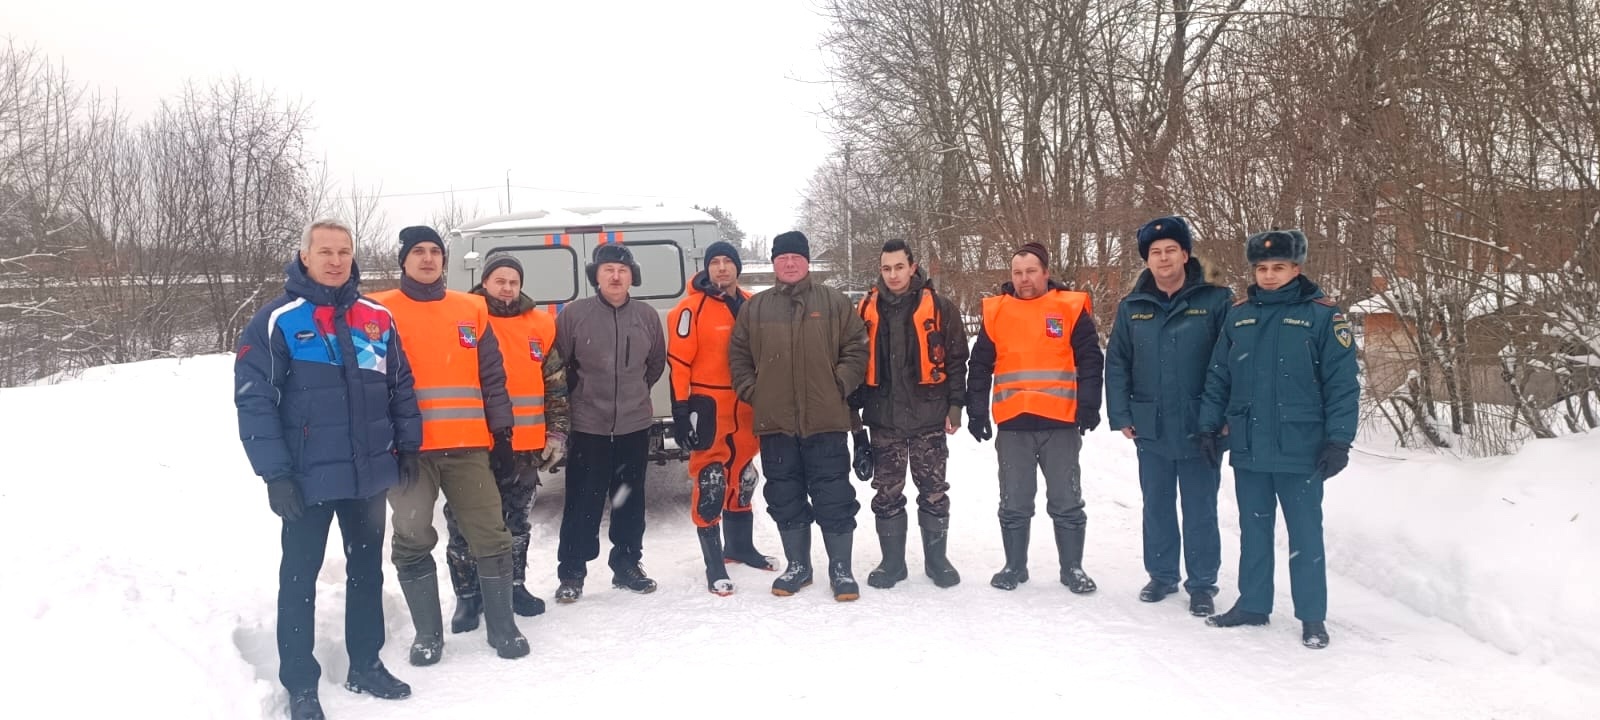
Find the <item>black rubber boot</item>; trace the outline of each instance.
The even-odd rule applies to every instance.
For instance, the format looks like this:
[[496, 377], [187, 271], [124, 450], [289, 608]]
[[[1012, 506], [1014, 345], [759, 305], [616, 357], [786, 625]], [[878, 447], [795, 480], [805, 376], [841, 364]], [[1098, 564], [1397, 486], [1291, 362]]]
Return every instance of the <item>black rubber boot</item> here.
[[453, 634], [468, 632], [477, 629], [480, 623], [479, 617], [482, 610], [482, 602], [478, 585], [477, 566], [476, 560], [470, 555], [447, 550], [446, 559], [456, 600], [456, 606], [452, 616], [450, 629]]
[[409, 652], [409, 661], [416, 666], [427, 666], [437, 663], [442, 657], [443, 641], [443, 626], [435, 564], [430, 556], [424, 562], [404, 568], [398, 568], [397, 573], [402, 592], [411, 615], [416, 635]]
[[729, 577], [725, 567], [721, 528], [714, 526], [696, 528], [705, 567], [708, 591], [716, 595], [725, 596], [733, 594], [734, 586]]
[[480, 562], [479, 575], [487, 640], [501, 658], [512, 659], [528, 655], [530, 651], [529, 643], [516, 626], [511, 599], [513, 581], [512, 554], [508, 553], [482, 558]]
[[1180, 588], [1175, 584], [1168, 584], [1152, 579], [1141, 589], [1138, 596], [1140, 601], [1148, 603], [1159, 602], [1169, 595], [1177, 593]]
[[779, 596], [792, 596], [801, 589], [812, 584], [813, 576], [810, 558], [812, 527], [808, 524], [801, 527], [784, 530], [780, 530], [780, 537], [787, 563], [787, 567], [772, 584], [772, 594]]
[[853, 601], [859, 598], [860, 594], [859, 586], [853, 576], [851, 564], [853, 533], [824, 533], [823, 538], [826, 551], [829, 558], [828, 572], [831, 587], [836, 601], [843, 602]]
[[906, 580], [908, 576], [905, 560], [905, 552], [908, 528], [908, 519], [906, 513], [902, 512], [892, 518], [876, 518], [876, 528], [882, 552], [882, 559], [878, 567], [869, 572], [868, 584], [874, 588], [887, 589], [892, 588], [898, 582]]
[[345, 688], [358, 694], [368, 694], [381, 699], [402, 699], [410, 696], [411, 692], [410, 686], [394, 677], [379, 661], [365, 668], [350, 667]]
[[1075, 594], [1089, 594], [1097, 591], [1097, 586], [1082, 568], [1086, 529], [1082, 528], [1067, 529], [1057, 526], [1054, 533], [1060, 562], [1060, 579], [1062, 584]]
[[525, 582], [528, 550], [530, 539], [529, 535], [513, 536], [512, 565], [514, 581], [512, 595], [513, 611], [521, 617], [535, 617], [545, 612], [545, 602], [526, 589]]
[[1329, 645], [1330, 639], [1324, 622], [1316, 621], [1305, 621], [1303, 624], [1302, 645], [1311, 649], [1324, 649]]
[[1243, 626], [1263, 626], [1269, 624], [1269, 615], [1257, 613], [1242, 610], [1236, 605], [1227, 612], [1209, 617], [1205, 621], [1208, 626], [1225, 628]]
[[724, 559], [728, 562], [738, 562], [758, 569], [776, 571], [776, 558], [766, 555], [753, 546], [753, 511], [726, 511], [722, 513], [722, 524], [724, 539]]
[[1015, 590], [1018, 585], [1028, 581], [1027, 560], [1030, 528], [1026, 526], [1015, 528], [1002, 528], [1002, 538], [1005, 555], [1005, 566], [991, 578], [991, 586], [1003, 590]]
[[949, 516], [937, 516], [925, 511], [919, 511], [919, 525], [921, 530], [925, 565], [925, 573], [939, 588], [950, 588], [960, 583], [960, 576], [958, 572], [948, 560], [947, 553], [949, 522]]

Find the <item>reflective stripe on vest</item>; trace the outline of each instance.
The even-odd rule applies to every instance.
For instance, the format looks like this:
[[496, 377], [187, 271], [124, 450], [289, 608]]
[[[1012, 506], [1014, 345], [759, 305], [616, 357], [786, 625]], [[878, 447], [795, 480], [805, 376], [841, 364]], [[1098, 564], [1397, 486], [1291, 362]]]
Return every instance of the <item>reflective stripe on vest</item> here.
[[555, 320], [552, 314], [538, 309], [513, 317], [489, 317], [501, 352], [506, 374], [506, 384], [513, 408], [512, 447], [519, 452], [540, 450], [545, 447], [547, 434], [545, 407], [544, 361], [554, 346]]
[[992, 391], [992, 417], [997, 424], [1028, 414], [1069, 423], [1076, 422], [1077, 401], [1077, 374], [1071, 340], [1076, 321], [1089, 307], [1088, 295], [1077, 292], [1053, 290], [1038, 298], [1023, 300], [1006, 294], [983, 300], [983, 320], [985, 329], [997, 349]]
[[395, 320], [412, 373], [416, 397], [423, 421], [423, 450], [491, 447], [493, 440], [488, 428], [479, 378], [478, 342], [488, 328], [487, 307], [481, 297], [455, 291], [446, 291], [445, 297], [437, 301], [421, 302], [411, 299], [397, 289], [376, 293], [371, 297], [388, 309]]
[[[936, 385], [947, 381], [944, 366], [944, 345], [943, 320], [938, 311], [933, 292], [925, 287], [913, 316], [913, 327], [916, 334], [915, 346], [918, 358], [919, 385]], [[879, 316], [877, 306], [878, 288], [874, 286], [859, 305], [859, 313], [867, 328], [868, 352], [864, 384], [875, 388], [878, 384], [877, 373]]]

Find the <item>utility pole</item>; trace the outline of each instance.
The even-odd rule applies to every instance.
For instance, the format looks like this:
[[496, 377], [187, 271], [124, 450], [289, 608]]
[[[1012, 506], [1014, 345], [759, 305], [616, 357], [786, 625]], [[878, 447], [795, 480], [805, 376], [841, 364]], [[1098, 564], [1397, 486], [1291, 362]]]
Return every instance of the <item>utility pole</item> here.
[[843, 212], [844, 241], [847, 255], [847, 263], [843, 276], [847, 284], [846, 289], [854, 289], [854, 278], [853, 241], [851, 227], [851, 216], [848, 189], [850, 174], [850, 158], [852, 149], [850, 141], [846, 141], [843, 145], [843, 180], [841, 184], [841, 205]]
[[509, 214], [512, 212], [511, 189], [509, 174], [510, 170], [508, 168], [505, 173], [506, 195], [506, 213]]

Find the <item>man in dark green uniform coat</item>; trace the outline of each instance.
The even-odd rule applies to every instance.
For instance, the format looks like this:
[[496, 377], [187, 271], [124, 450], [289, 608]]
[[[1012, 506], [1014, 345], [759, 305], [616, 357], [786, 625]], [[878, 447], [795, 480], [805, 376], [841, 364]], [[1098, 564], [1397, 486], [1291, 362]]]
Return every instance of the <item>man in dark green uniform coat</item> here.
[[1355, 344], [1347, 317], [1301, 271], [1307, 252], [1307, 238], [1296, 229], [1252, 234], [1245, 249], [1256, 280], [1245, 297], [1230, 309], [1214, 350], [1202, 401], [1199, 442], [1209, 457], [1220, 457], [1224, 425], [1234, 473], [1241, 528], [1240, 599], [1230, 611], [1206, 620], [1215, 627], [1266, 624], [1272, 609], [1275, 505], [1281, 503], [1288, 533], [1290, 580], [1296, 617], [1303, 622], [1302, 642], [1307, 648], [1326, 648], [1326, 568], [1322, 529], [1323, 483], [1345, 468], [1357, 428], [1359, 395]]
[[[1138, 594], [1144, 602], [1157, 602], [1178, 591], [1180, 547], [1186, 568], [1191, 615], [1212, 615], [1221, 550], [1217, 516], [1217, 495], [1220, 482], [1219, 462], [1203, 458], [1194, 437], [1198, 429], [1199, 401], [1215, 342], [1232, 300], [1231, 290], [1206, 282], [1200, 262], [1191, 256], [1192, 236], [1187, 222], [1177, 216], [1150, 220], [1137, 234], [1138, 248], [1148, 267], [1138, 277], [1131, 292], [1121, 301], [1107, 348], [1106, 407], [1111, 427], [1136, 443], [1143, 503], [1143, 549], [1145, 569], [1151, 579]], [[1180, 489], [1182, 509], [1181, 537], [1178, 512]]]

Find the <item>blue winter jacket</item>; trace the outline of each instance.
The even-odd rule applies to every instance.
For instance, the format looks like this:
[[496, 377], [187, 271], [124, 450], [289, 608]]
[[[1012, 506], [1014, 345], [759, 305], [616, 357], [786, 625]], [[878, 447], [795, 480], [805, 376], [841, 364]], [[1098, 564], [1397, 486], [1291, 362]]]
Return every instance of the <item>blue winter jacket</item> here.
[[1359, 412], [1359, 386], [1355, 344], [1347, 317], [1308, 279], [1302, 276], [1273, 292], [1251, 285], [1247, 297], [1230, 308], [1213, 352], [1204, 391], [1200, 419], [1201, 431], [1219, 431], [1226, 423], [1232, 467], [1257, 472], [1312, 473], [1321, 449], [1330, 442], [1348, 447], [1355, 439]]
[[284, 295], [267, 304], [252, 319], [240, 338], [235, 364], [235, 397], [241, 441], [255, 473], [268, 481], [291, 476], [298, 484], [307, 505], [330, 500], [369, 498], [397, 484], [399, 473], [395, 452], [416, 452], [421, 445], [422, 427], [411, 374], [390, 312], [358, 292], [359, 272], [353, 268], [350, 280], [337, 289], [312, 282], [298, 258], [287, 263]]
[[1192, 257], [1187, 263], [1185, 284], [1169, 299], [1157, 286], [1149, 270], [1142, 271], [1130, 293], [1121, 301], [1108, 343], [1105, 380], [1107, 416], [1112, 430], [1133, 426], [1139, 447], [1173, 460], [1196, 457], [1200, 453], [1192, 438], [1198, 429], [1200, 399], [1217, 336], [1231, 304], [1232, 290], [1205, 282], [1203, 265]]

